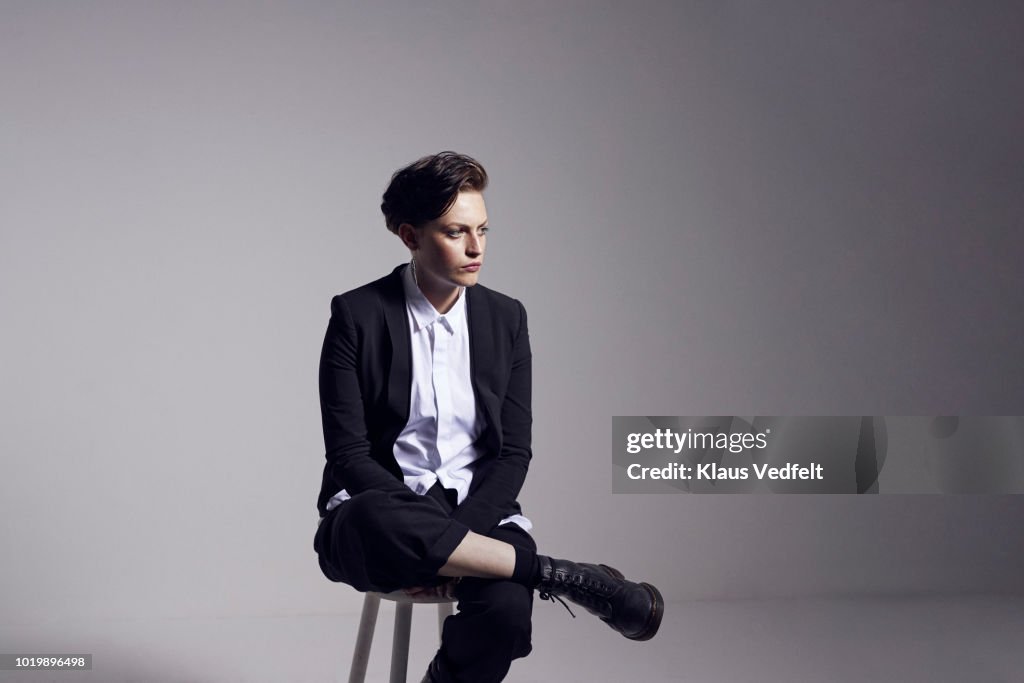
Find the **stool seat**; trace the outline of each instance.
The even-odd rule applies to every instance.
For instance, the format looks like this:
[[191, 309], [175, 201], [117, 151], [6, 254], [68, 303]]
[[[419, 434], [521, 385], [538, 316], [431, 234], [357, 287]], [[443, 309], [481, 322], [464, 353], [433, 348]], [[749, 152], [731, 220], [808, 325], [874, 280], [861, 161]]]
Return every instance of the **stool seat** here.
[[369, 592], [364, 595], [375, 595], [382, 599], [388, 600], [400, 603], [425, 604], [452, 604], [458, 601], [456, 598], [451, 598], [429, 595], [425, 596], [421, 594], [417, 595], [409, 595], [401, 590], [388, 593]]
[[395, 618], [389, 683], [406, 683], [407, 675], [412, 608], [414, 604], [437, 604], [439, 637], [442, 631], [444, 620], [453, 613], [454, 598], [431, 596], [411, 596], [400, 590], [388, 593], [368, 592], [364, 594], [364, 602], [349, 677], [349, 683], [364, 683], [380, 603], [381, 599], [395, 602]]

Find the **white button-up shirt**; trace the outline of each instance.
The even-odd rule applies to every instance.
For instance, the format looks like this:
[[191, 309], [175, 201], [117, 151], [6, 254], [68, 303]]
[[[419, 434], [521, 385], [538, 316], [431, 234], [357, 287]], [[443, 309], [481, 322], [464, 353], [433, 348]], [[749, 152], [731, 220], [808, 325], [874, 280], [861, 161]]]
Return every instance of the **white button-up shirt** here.
[[[446, 314], [440, 314], [426, 298], [413, 280], [411, 268], [406, 267], [402, 275], [409, 323], [412, 358], [412, 379], [409, 420], [394, 445], [394, 454], [403, 474], [404, 483], [418, 495], [424, 495], [436, 482], [457, 492], [457, 501], [460, 505], [468, 494], [476, 463], [482, 451], [475, 445], [485, 425], [478, 412], [471, 379], [469, 336], [464, 292], [461, 288], [456, 302]], [[531, 531], [532, 523], [522, 515], [513, 515], [502, 520], [500, 524], [514, 522], [527, 531]], [[328, 510], [350, 497], [343, 489], [327, 503]]]

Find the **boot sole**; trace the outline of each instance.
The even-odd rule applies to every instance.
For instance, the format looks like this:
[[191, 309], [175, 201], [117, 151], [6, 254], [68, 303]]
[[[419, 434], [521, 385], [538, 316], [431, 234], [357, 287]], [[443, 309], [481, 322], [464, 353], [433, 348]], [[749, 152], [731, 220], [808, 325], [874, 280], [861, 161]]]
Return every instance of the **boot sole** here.
[[[626, 638], [637, 641], [644, 641], [649, 640], [655, 636], [659, 630], [664, 612], [664, 600], [658, 589], [654, 586], [645, 582], [641, 582], [640, 585], [646, 589], [652, 598], [651, 614], [644, 630], [637, 634], [633, 635], [629, 635], [623, 634]], [[618, 570], [607, 565], [601, 564], [600, 567], [607, 573], [616, 578], [621, 580], [625, 579], [624, 575]]]

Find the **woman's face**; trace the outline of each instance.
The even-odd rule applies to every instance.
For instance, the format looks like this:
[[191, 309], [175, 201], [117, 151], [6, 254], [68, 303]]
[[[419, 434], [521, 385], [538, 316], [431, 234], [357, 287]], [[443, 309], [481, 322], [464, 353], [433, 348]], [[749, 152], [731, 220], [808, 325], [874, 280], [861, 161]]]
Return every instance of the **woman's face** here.
[[407, 247], [412, 251], [416, 266], [417, 281], [421, 290], [427, 295], [447, 295], [459, 287], [468, 287], [477, 284], [479, 271], [482, 266], [486, 240], [487, 224], [486, 208], [482, 194], [475, 191], [465, 191], [458, 194], [455, 201], [446, 213], [416, 229], [403, 223], [399, 233]]

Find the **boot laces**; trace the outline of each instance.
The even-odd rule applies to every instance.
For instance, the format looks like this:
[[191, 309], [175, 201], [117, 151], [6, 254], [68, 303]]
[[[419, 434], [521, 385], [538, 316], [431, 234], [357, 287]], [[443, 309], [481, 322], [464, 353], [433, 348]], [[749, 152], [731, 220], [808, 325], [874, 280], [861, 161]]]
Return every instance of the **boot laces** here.
[[542, 600], [546, 600], [554, 602], [556, 600], [564, 606], [573, 618], [576, 618], [576, 616], [566, 602], [558, 596], [548, 592], [544, 591], [539, 591], [539, 598]]

